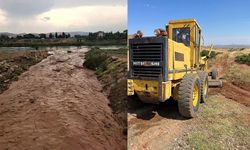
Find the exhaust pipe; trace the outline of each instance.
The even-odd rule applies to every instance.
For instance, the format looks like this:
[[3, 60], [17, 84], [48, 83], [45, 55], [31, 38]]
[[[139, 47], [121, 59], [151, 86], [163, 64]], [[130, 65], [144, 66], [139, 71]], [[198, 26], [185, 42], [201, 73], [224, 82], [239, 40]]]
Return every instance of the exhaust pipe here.
[[159, 37], [162, 36], [167, 36], [167, 32], [163, 29], [159, 28], [157, 29], [155, 29], [154, 32], [155, 36]]

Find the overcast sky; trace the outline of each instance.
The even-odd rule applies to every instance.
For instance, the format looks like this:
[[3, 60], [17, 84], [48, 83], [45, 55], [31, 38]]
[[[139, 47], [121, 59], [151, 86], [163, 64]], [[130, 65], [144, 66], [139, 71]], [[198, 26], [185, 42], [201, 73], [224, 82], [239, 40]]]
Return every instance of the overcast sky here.
[[68, 31], [90, 31], [92, 32], [101, 30], [106, 31], [121, 31], [127, 29], [127, 0], [0, 0], [0, 32], [24, 33], [22, 32], [31, 33], [52, 32], [59, 31], [57, 32]]

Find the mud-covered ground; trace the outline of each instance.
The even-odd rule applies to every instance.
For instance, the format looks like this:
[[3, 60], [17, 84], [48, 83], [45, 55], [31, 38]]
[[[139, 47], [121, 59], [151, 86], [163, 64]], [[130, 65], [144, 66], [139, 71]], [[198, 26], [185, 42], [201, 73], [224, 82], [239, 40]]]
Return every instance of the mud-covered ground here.
[[0, 54], [0, 92], [1, 94], [4, 90], [8, 89], [8, 87], [12, 81], [18, 80], [18, 76], [22, 73], [28, 70], [29, 67], [39, 62], [48, 56], [48, 55], [47, 51], [27, 51], [15, 52], [11, 52], [1, 51]]
[[4, 91], [0, 96], [0, 149], [89, 149], [126, 149], [126, 139], [123, 134], [123, 129], [116, 121], [109, 106], [109, 101], [106, 96], [102, 93], [102, 88], [93, 71], [87, 69], [82, 66], [84, 59], [84, 51], [73, 52], [71, 53], [57, 51], [54, 55], [50, 56], [39, 63], [31, 67], [24, 73], [20, 76], [18, 81], [14, 81], [10, 86], [8, 90]]

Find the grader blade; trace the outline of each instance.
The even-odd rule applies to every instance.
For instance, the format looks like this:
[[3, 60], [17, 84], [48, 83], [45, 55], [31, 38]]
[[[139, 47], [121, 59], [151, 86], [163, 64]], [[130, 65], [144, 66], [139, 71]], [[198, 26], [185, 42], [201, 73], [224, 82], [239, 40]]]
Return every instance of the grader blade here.
[[208, 86], [211, 87], [222, 87], [223, 86], [223, 82], [221, 80], [217, 79], [209, 79], [208, 82]]

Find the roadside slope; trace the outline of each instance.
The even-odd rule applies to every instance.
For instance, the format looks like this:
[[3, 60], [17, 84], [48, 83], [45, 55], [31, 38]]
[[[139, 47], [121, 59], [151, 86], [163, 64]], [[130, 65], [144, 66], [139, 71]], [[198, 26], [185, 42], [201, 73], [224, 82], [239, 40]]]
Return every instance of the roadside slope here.
[[211, 89], [211, 93], [220, 93], [225, 96], [225, 97], [236, 101], [247, 106], [250, 106], [250, 90], [249, 86], [250, 82], [250, 66], [243, 64], [239, 64], [235, 62], [235, 57], [239, 55], [244, 54], [249, 52], [247, 48], [246, 50], [238, 51], [234, 51], [232, 52], [228, 51], [224, 53], [219, 55], [213, 61], [209, 61], [211, 66], [210, 71], [213, 69], [217, 69], [219, 78], [222, 78], [224, 82], [222, 88], [217, 88]]
[[94, 74], [94, 72], [82, 67], [84, 52], [66, 54], [65, 52], [58, 52], [32, 67], [26, 72], [20, 76], [19, 80], [13, 83], [10, 88], [0, 95], [0, 149], [99, 149], [101, 148], [126, 149], [126, 141], [123, 137], [122, 133], [122, 129], [115, 120], [109, 105], [109, 101], [102, 92], [101, 86]]

